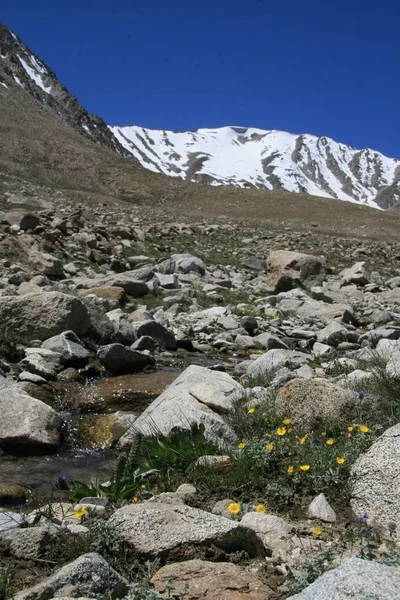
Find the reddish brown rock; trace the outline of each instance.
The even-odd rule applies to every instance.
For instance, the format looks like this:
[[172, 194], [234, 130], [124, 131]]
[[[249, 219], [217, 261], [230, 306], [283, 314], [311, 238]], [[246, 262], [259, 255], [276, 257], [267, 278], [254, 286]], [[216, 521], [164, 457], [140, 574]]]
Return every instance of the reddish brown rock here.
[[197, 559], [168, 565], [160, 569], [153, 577], [151, 582], [159, 592], [165, 592], [170, 578], [173, 577], [173, 584], [177, 592], [181, 592], [187, 583], [190, 591], [186, 597], [190, 600], [267, 600], [273, 597], [272, 590], [255, 575], [234, 564], [228, 563], [214, 563]]

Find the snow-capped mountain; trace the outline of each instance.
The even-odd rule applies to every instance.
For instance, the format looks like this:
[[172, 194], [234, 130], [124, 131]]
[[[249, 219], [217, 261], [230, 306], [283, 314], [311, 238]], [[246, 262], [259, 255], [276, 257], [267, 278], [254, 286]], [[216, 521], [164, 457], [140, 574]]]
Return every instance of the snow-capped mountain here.
[[0, 23], [0, 94], [12, 93], [16, 91], [25, 92], [52, 111], [66, 123], [93, 141], [125, 156], [129, 155], [112, 134], [103, 120], [85, 110], [74, 96], [62, 85], [53, 71], [20, 40], [16, 34]]
[[390, 208], [400, 202], [400, 160], [392, 159], [370, 149], [359, 150], [328, 138], [309, 135], [296, 135], [280, 131], [241, 127], [225, 127], [214, 129], [201, 129], [191, 132], [176, 132], [164, 130], [152, 130], [137, 126], [123, 127], [111, 126], [110, 129], [120, 143], [145, 167], [153, 171], [188, 180], [216, 185], [278, 189], [340, 199], [377, 208]]

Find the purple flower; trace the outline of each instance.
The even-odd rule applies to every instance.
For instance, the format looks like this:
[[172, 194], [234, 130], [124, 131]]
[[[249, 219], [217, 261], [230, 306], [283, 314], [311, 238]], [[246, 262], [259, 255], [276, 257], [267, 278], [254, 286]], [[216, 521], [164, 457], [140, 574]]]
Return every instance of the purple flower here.
[[66, 475], [62, 474], [60, 474], [57, 481], [56, 486], [59, 490], [67, 490], [68, 488], [68, 481]]
[[364, 512], [362, 517], [364, 520], [368, 520], [369, 516], [368, 518], [368, 513], [366, 512]]

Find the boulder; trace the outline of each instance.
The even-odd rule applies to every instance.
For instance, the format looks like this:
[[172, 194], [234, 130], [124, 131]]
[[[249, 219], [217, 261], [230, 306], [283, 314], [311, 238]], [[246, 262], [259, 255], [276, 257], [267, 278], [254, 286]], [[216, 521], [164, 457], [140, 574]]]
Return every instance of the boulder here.
[[246, 551], [252, 558], [265, 556], [264, 546], [253, 531], [237, 522], [179, 503], [172, 504], [153, 502], [127, 505], [115, 511], [108, 521], [135, 550], [143, 556], [154, 557], [183, 556], [188, 548], [202, 548], [214, 546], [228, 552]]
[[135, 278], [139, 275], [133, 271], [125, 271], [127, 272], [118, 275], [114, 277], [111, 281], [107, 282], [116, 287], [122, 288], [127, 295], [136, 298], [143, 297], [149, 293], [149, 288], [145, 281], [140, 280]]
[[341, 285], [344, 286], [351, 284], [354, 284], [363, 286], [369, 283], [370, 281], [365, 262], [357, 262], [349, 268], [345, 269], [338, 274], [341, 280]]
[[36, 215], [31, 213], [27, 213], [22, 216], [22, 217], [20, 221], [19, 226], [23, 231], [27, 231], [31, 230], [33, 231], [36, 227], [40, 225], [40, 221], [39, 216]]
[[91, 324], [88, 310], [84, 303], [76, 297], [59, 292], [30, 293], [23, 296], [0, 296], [0, 319], [2, 331], [16, 341], [44, 340], [68, 330], [72, 330], [79, 336], [85, 335]]
[[324, 379], [315, 378], [311, 379], [294, 379], [279, 390], [275, 402], [276, 412], [283, 417], [291, 418], [294, 426], [301, 428], [303, 432], [309, 431], [329, 421], [343, 419], [345, 412], [353, 407], [355, 402], [353, 394], [349, 391]]
[[61, 261], [52, 255], [35, 250], [31, 250], [28, 259], [32, 266], [35, 271], [42, 274], [47, 276], [62, 277], [64, 274], [62, 265]]
[[21, 367], [32, 373], [37, 375], [46, 379], [55, 379], [58, 372], [62, 370], [62, 366], [60, 362], [61, 358], [61, 354], [57, 352], [54, 352], [45, 348], [26, 348], [25, 351], [26, 357], [21, 362]]
[[142, 371], [145, 367], [150, 366], [155, 364], [155, 359], [150, 355], [128, 348], [121, 344], [117, 343], [113, 343], [99, 348], [97, 352], [97, 358], [103, 366], [113, 374], [132, 373]]
[[187, 253], [180, 254], [175, 254], [171, 256], [171, 260], [173, 264], [173, 272], [178, 272], [186, 274], [192, 272], [198, 273], [201, 275], [205, 275], [205, 266], [202, 260], [197, 257]]
[[114, 336], [115, 341], [122, 344], [127, 345], [131, 345], [135, 339], [134, 335], [134, 331], [133, 327], [131, 323], [128, 319], [128, 315], [118, 308], [107, 313], [107, 318], [112, 322], [115, 331]]
[[284, 558], [290, 547], [290, 539], [293, 526], [284, 519], [274, 515], [266, 513], [248, 512], [242, 517], [241, 524], [253, 530], [261, 540], [266, 548], [272, 549], [272, 557], [283, 556]]
[[[140, 416], [135, 423], [134, 429], [145, 435], [153, 435], [155, 429], [164, 435], [169, 435], [174, 428], [189, 430], [195, 424], [204, 424], [206, 437], [221, 445], [235, 443], [236, 435], [219, 414], [230, 412], [233, 408], [235, 400], [244, 396], [245, 392], [244, 388], [226, 373], [216, 371], [193, 365], [188, 368], [155, 400], [150, 405]], [[129, 445], [131, 438], [129, 432], [120, 439], [121, 446]]]
[[59, 354], [62, 365], [77, 367], [85, 365], [87, 362], [89, 357], [89, 353], [83, 345], [80, 339], [73, 331], [69, 330], [64, 332], [59, 335], [51, 337], [43, 342], [41, 348], [49, 350]]
[[55, 526], [51, 527], [45, 526], [38, 526], [40, 527], [18, 528], [0, 533], [0, 540], [6, 544], [7, 550], [8, 553], [20, 559], [35, 559], [39, 558], [52, 533], [56, 533], [57, 530]]
[[304, 354], [299, 352], [282, 349], [271, 349], [249, 364], [245, 376], [251, 379], [262, 378], [268, 378], [276, 374], [281, 369], [285, 367], [289, 369], [296, 369], [307, 363], [307, 356]]
[[257, 575], [231, 563], [216, 563], [195, 559], [168, 565], [157, 571], [151, 580], [152, 585], [161, 593], [166, 593], [169, 588], [171, 577], [173, 578], [173, 585], [177, 593], [183, 592], [186, 584], [189, 588], [189, 592], [184, 596], [189, 600], [241, 600], [267, 600], [273, 597], [270, 587], [260, 580]]
[[98, 553], [89, 553], [81, 556], [72, 562], [64, 566], [48, 578], [35, 586], [19, 592], [14, 596], [14, 600], [47, 600], [51, 598], [71, 597], [75, 598], [82, 597], [87, 597], [91, 599], [104, 600], [123, 598], [128, 592], [128, 584]]
[[332, 321], [331, 323], [317, 333], [317, 341], [323, 344], [336, 347], [339, 343], [347, 341], [348, 337], [348, 331], [342, 324], [337, 321]]
[[314, 256], [300, 253], [282, 250], [271, 251], [267, 260], [267, 279], [268, 283], [275, 291], [275, 293], [284, 292], [296, 287], [304, 288], [309, 290], [312, 287], [321, 285], [324, 280], [326, 275], [326, 271], [324, 263], [322, 259]]
[[125, 293], [123, 288], [116, 286], [110, 286], [105, 285], [82, 290], [79, 291], [79, 297], [85, 297], [93, 294], [110, 302], [118, 302], [119, 304], [123, 303], [125, 297]]
[[51, 408], [39, 400], [34, 399], [18, 387], [14, 386], [0, 391], [0, 447], [4, 452], [19, 455], [29, 455], [46, 453], [56, 450], [59, 444], [60, 434], [60, 419], [58, 414]]
[[400, 496], [399, 492], [400, 478], [400, 423], [385, 431], [381, 437], [373, 443], [367, 452], [359, 457], [352, 467], [350, 479], [351, 504], [354, 514], [360, 517], [366, 512], [373, 526], [381, 528], [387, 537], [392, 536], [400, 542]]
[[150, 337], [162, 347], [171, 350], [176, 350], [177, 344], [174, 334], [165, 327], [156, 321], [152, 320], [145, 321], [137, 321], [132, 323], [134, 339], [137, 340], [142, 336], [146, 336]]
[[357, 558], [347, 558], [338, 567], [325, 573], [300, 593], [290, 597], [288, 600], [393, 600], [399, 600], [400, 578], [400, 568], [387, 566], [376, 562], [364, 560]]

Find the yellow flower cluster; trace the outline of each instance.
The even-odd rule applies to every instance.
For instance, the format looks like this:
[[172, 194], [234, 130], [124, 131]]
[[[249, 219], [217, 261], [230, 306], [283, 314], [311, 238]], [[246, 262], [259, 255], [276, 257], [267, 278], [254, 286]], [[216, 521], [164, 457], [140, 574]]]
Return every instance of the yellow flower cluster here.
[[241, 505], [238, 503], [232, 502], [234, 503], [230, 503], [227, 508], [228, 512], [232, 515], [238, 515], [241, 511]]

